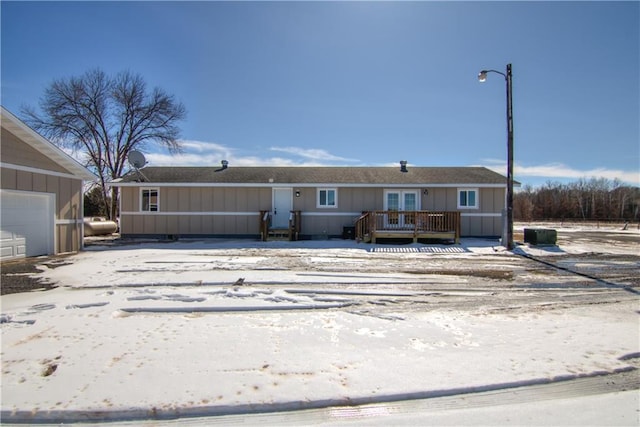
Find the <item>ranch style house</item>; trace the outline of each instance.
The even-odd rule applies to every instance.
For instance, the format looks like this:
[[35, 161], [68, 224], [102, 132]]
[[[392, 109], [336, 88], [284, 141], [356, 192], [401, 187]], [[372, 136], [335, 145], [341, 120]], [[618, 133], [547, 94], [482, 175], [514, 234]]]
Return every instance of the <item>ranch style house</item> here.
[[502, 234], [507, 181], [504, 176], [483, 167], [408, 167], [404, 161], [397, 167], [232, 167], [224, 160], [221, 167], [148, 167], [131, 171], [111, 184], [120, 188], [120, 229], [122, 237], [149, 237], [174, 239], [185, 237], [255, 238], [265, 240], [276, 237], [291, 239], [355, 238], [361, 241], [375, 243], [377, 239], [393, 238], [458, 240], [460, 236], [496, 237]]

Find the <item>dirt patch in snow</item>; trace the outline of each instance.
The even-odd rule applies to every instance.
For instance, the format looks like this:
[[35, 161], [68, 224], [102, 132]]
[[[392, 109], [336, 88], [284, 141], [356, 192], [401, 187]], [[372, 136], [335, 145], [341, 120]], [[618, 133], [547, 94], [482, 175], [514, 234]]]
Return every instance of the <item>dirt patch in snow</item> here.
[[1, 262], [0, 267], [0, 291], [1, 295], [16, 293], [54, 289], [57, 285], [48, 282], [40, 277], [37, 276], [43, 268], [55, 268], [69, 263], [65, 261], [66, 256], [59, 256], [55, 257], [47, 257], [27, 258], [18, 260]]

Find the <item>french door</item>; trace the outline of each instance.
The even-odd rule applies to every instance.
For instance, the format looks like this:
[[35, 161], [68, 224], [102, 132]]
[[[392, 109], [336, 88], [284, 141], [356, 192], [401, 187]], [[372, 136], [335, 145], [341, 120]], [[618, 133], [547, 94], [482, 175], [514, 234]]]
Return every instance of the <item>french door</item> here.
[[385, 219], [386, 226], [390, 228], [401, 228], [412, 227], [415, 223], [415, 216], [414, 212], [420, 209], [419, 203], [418, 190], [385, 190], [384, 210], [388, 212]]

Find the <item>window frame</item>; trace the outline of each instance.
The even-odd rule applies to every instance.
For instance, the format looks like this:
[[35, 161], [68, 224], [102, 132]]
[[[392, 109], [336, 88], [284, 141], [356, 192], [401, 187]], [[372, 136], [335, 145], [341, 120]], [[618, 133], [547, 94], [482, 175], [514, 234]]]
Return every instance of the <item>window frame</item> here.
[[[140, 201], [139, 210], [141, 212], [152, 213], [160, 211], [160, 189], [157, 187], [144, 187], [140, 189], [140, 198], [139, 203]], [[148, 209], [144, 209], [144, 204], [145, 192], [147, 192], [149, 199]], [[156, 204], [151, 203], [151, 192], [155, 190], [156, 196]], [[151, 209], [155, 204], [155, 210]]]
[[[322, 188], [317, 188], [316, 207], [320, 209], [336, 209], [338, 206], [338, 189], [334, 187], [326, 187]], [[326, 200], [328, 203], [329, 197], [329, 192], [333, 192], [334, 205], [325, 204], [321, 204], [321, 194], [323, 191], [326, 192]]]
[[[479, 209], [480, 202], [479, 197], [480, 192], [478, 188], [457, 188], [457, 209]], [[474, 192], [474, 204], [469, 206], [468, 200], [469, 202], [469, 192]], [[461, 204], [461, 193], [467, 193], [466, 198], [466, 204], [464, 205]]]

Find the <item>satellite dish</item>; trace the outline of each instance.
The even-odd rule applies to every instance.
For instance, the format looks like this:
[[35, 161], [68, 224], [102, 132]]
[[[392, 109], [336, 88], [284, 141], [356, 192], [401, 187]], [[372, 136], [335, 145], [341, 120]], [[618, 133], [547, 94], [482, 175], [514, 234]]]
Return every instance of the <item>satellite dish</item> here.
[[146, 164], [146, 160], [144, 155], [140, 152], [134, 150], [129, 153], [128, 157], [128, 161], [132, 167], [136, 169], [140, 169], [141, 168]]

